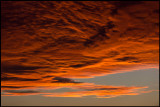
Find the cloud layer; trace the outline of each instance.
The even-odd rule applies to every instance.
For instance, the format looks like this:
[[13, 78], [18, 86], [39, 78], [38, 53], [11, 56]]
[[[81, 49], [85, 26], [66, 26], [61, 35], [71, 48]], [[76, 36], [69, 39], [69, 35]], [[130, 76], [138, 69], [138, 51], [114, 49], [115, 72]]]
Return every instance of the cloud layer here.
[[[1, 14], [2, 18], [1, 23], [1, 50], [2, 90], [37, 89], [35, 88], [55, 89], [69, 86], [73, 87], [84, 86], [89, 83], [83, 83], [75, 81], [69, 78], [92, 78], [96, 76], [100, 76], [118, 73], [131, 72], [129, 71], [146, 68], [158, 68], [159, 58], [159, 5], [158, 1], [139, 1], [131, 2], [121, 1], [123, 2], [115, 1], [43, 1], [39, 2], [33, 1], [1, 1], [2, 9]], [[81, 96], [91, 95], [88, 93], [93, 93], [98, 97], [104, 97], [108, 95], [111, 97], [118, 96], [107, 90], [94, 90], [90, 91], [83, 91], [73, 92], [72, 95]], [[126, 89], [124, 94], [120, 88], [120, 94], [130, 95], [133, 88], [130, 89]], [[66, 96], [72, 92], [67, 93], [48, 95], [49, 96]], [[6, 91], [15, 95], [15, 91], [10, 92]], [[118, 92], [119, 88], [115, 91]]]

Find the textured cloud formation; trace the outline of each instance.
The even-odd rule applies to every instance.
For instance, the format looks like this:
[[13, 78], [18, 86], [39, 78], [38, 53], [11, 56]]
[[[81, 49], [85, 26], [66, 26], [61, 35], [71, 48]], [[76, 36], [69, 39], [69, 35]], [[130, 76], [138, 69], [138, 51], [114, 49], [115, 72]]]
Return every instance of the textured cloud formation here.
[[[82, 83], [68, 78], [90, 78], [117, 73], [123, 73], [138, 69], [149, 68], [158, 68], [159, 59], [159, 5], [158, 1], [129, 1], [131, 2], [123, 1], [43, 1], [39, 2], [35, 1], [1, 1], [1, 12], [1, 50], [2, 90], [10, 90], [27, 89], [45, 87], [51, 89], [55, 89], [69, 86], [73, 87], [82, 86], [89, 83]], [[73, 92], [76, 97], [78, 93], [91, 93], [87, 91]], [[97, 93], [103, 93], [104, 89], [99, 91], [93, 90]], [[60, 96], [68, 95], [65, 93]], [[57, 96], [55, 93], [53, 96]], [[100, 94], [94, 94], [98, 96]], [[86, 96], [82, 94], [81, 96]]]
[[42, 94], [40, 92], [31, 90], [6, 90], [2, 92], [5, 92], [1, 95], [10, 96], [15, 96], [28, 95], [33, 95]]
[[[48, 87], [36, 87], [32, 89], [28, 89], [25, 87], [24, 89], [20, 89], [16, 90], [16, 89], [13, 90], [13, 88], [18, 88], [20, 87], [5, 87], [10, 89], [8, 90], [6, 89], [4, 90], [2, 95], [5, 96], [11, 96], [34, 95], [41, 95], [47, 97], [79, 97], [95, 95], [98, 98], [102, 97], [104, 98], [108, 98], [115, 97], [123, 95], [138, 95], [145, 92], [145, 93], [149, 93], [144, 91], [143, 90], [148, 87], [135, 87], [117, 86], [110, 86], [100, 85], [96, 85], [92, 83], [81, 83], [83, 84], [75, 85], [68, 84], [65, 86], [66, 85], [62, 85], [55, 84], [55, 86], [57, 85], [57, 88], [51, 87], [49, 89], [49, 85]], [[51, 90], [59, 88], [62, 88], [65, 87], [73, 89], [74, 90], [71, 92], [65, 92], [57, 93], [53, 93], [43, 92], [46, 90]], [[76, 89], [81, 90], [83, 91], [73, 91], [76, 90]], [[63, 82], [60, 84], [64, 84]], [[153, 91], [148, 91], [151, 92]]]
[[98, 98], [108, 98], [115, 97], [123, 95], [138, 95], [142, 92], [137, 89], [142, 89], [146, 87], [117, 87], [115, 88], [105, 88], [96, 90], [86, 91], [70, 92], [59, 93], [55, 93], [47, 95], [45, 95], [43, 96], [50, 97], [78, 97], [89, 96], [93, 95], [97, 97]]
[[[57, 86], [58, 88], [62, 88], [65, 87], [73, 89], [75, 89], [71, 92], [63, 92], [59, 93], [53, 92], [55, 93], [44, 92], [47, 90], [51, 90], [55, 89], [52, 87], [48, 87], [38, 88], [37, 90], [37, 87], [32, 89], [26, 89], [10, 90], [4, 90], [2, 95], [5, 96], [20, 96], [37, 95], [41, 95], [47, 97], [79, 97], [90, 96], [94, 96], [98, 98], [110, 98], [125, 95], [138, 95], [143, 93], [147, 93], [152, 92], [157, 90], [153, 90], [145, 91], [144, 92], [145, 88], [149, 88], [147, 87], [139, 87], [131, 86], [133, 87], [119, 86], [110, 86], [100, 85], [96, 85], [92, 83], [82, 83], [84, 84], [76, 85], [69, 85], [69, 84], [65, 86], [58, 86], [58, 83]], [[82, 91], [73, 91], [77, 89]]]

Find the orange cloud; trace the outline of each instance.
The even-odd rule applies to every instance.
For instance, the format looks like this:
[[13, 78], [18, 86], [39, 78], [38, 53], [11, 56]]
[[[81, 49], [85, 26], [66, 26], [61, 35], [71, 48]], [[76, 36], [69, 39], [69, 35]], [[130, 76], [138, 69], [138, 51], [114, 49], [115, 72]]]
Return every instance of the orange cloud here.
[[[73, 88], [80, 87], [86, 88], [88, 83], [83, 83], [74, 81], [68, 78], [93, 78], [97, 76], [102, 76], [112, 74], [130, 72], [134, 70], [152, 68], [158, 68], [159, 62], [159, 8], [158, 1], [123, 2], [115, 1], [108, 2], [96, 1], [85, 2], [81, 1], [71, 1], [67, 2], [63, 1], [58, 2], [52, 1], [48, 1], [36, 2], [32, 1], [22, 2], [2, 1], [2, 10], [1, 14], [2, 18], [1, 39], [1, 52], [2, 90], [11, 90], [44, 88], [55, 89], [65, 87], [69, 87]], [[80, 92], [73, 92], [73, 95], [79, 96], [81, 92], [83, 97], [85, 93], [90, 94], [88, 91], [80, 91]], [[107, 92], [103, 90], [95, 90], [97, 97], [101, 97], [99, 94]], [[125, 94], [132, 94], [127, 89]], [[68, 95], [66, 92], [62, 96]], [[123, 94], [122, 90], [119, 94]], [[114, 96], [118, 96], [111, 93]]]
[[[138, 95], [142, 93], [147, 93], [152, 92], [152, 90], [148, 91], [142, 91], [146, 88], [149, 88], [147, 87], [139, 87], [131, 86], [133, 87], [119, 86], [112, 86], [98, 85], [91, 83], [85, 83], [77, 85], [66, 84], [64, 82], [63, 85], [58, 85], [57, 83], [57, 87], [48, 86], [43, 87], [39, 87], [19, 89], [13, 89], [19, 87], [15, 87], [11, 89], [11, 87], [7, 87], [10, 89], [6, 89], [2, 90], [2, 96], [14, 96], [31, 95], [41, 95], [47, 97], [81, 97], [94, 95], [95, 96], [98, 98], [108, 98], [120, 96], [125, 95]], [[46, 93], [45, 90], [54, 90], [59, 88], [63, 88], [65, 87], [69, 88], [74, 89], [72, 92], [68, 92], [54, 93]], [[78, 90], [76, 89], [81, 90], [83, 91], [74, 91], [74, 90]]]
[[119, 90], [99, 90], [89, 91], [85, 91], [71, 92], [57, 93], [53, 94], [55, 93], [47, 95], [45, 95], [43, 96], [50, 97], [81, 97], [94, 95], [98, 98], [102, 97], [104, 98], [108, 98], [120, 96], [125, 95], [139, 95], [140, 93], [135, 92], [137, 91], [132, 91], [132, 89], [128, 90], [123, 90], [117, 89]]
[[157, 90], [141, 91], [143, 89], [148, 87], [120, 87], [122, 86], [116, 87], [112, 86], [112, 88], [103, 88], [98, 90], [94, 89], [96, 90], [87, 91], [83, 91], [69, 92], [59, 93], [55, 93], [49, 94], [51, 93], [45, 94], [42, 96], [51, 97], [80, 97], [89, 96], [93, 96], [93, 95], [97, 97], [98, 98], [109, 98], [121, 96], [126, 95], [138, 95], [144, 93], [149, 93], [154, 91], [158, 91]]

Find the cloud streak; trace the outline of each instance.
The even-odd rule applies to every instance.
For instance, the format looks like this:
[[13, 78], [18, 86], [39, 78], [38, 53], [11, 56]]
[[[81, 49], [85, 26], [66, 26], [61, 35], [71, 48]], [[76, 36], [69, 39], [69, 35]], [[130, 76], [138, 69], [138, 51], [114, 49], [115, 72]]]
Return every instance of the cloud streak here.
[[126, 87], [124, 88], [123, 86], [122, 88], [120, 87], [116, 88], [118, 87], [114, 88], [110, 88], [100, 89], [88, 91], [84, 91], [72, 92], [56, 93], [54, 93], [49, 95], [45, 95], [43, 96], [50, 97], [78, 97], [91, 96], [93, 95], [97, 97], [98, 98], [109, 98], [125, 95], [139, 95], [141, 92], [137, 89], [142, 89], [147, 87], [128, 87], [130, 88]]
[[[138, 95], [142, 93], [146, 93], [154, 91], [154, 90], [145, 91], [144, 92], [145, 88], [149, 88], [147, 87], [139, 87], [131, 86], [133, 87], [119, 86], [114, 86], [98, 85], [91, 83], [81, 83], [83, 84], [75, 85], [68, 85], [70, 84], [64, 85], [58, 85], [57, 83], [57, 86], [59, 89], [65, 87], [73, 89], [73, 90], [72, 92], [64, 92], [58, 93], [54, 92], [50, 93], [44, 91], [47, 90], [51, 90], [56, 89], [58, 88], [48, 87], [42, 87], [37, 89], [37, 87], [36, 87], [32, 89], [23, 89], [13, 90], [13, 89], [18, 87], [6, 87], [9, 88], [13, 88], [11, 89], [9, 90], [4, 90], [2, 95], [5, 96], [11, 96], [34, 95], [41, 95], [47, 97], [77, 97], [92, 96], [96, 96], [98, 98], [110, 98], [125, 95]], [[78, 90], [76, 89], [81, 90], [83, 91], [74, 91], [75, 90]], [[65, 84], [65, 82], [61, 82], [61, 84]]]

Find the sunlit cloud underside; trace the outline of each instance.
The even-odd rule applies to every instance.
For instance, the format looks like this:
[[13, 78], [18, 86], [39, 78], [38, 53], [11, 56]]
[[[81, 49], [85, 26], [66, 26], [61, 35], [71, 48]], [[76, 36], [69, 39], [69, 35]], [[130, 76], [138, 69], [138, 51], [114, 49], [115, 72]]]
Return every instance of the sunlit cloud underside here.
[[[34, 1], [2, 1], [2, 8], [1, 15], [2, 19], [1, 38], [1, 81], [2, 96], [40, 95], [46, 97], [77, 97], [94, 96], [98, 98], [110, 98], [125, 95], [137, 95], [151, 92], [156, 90], [146, 90], [149, 86], [143, 86], [139, 87], [135, 86], [115, 86], [101, 85], [79, 81], [75, 81], [74, 78], [94, 78], [94, 77], [120, 73], [131, 72], [135, 70], [154, 68], [158, 68], [159, 62], [159, 8], [158, 1], [137, 1], [133, 2], [105, 1], [40, 1], [42, 2]], [[62, 88], [69, 88], [73, 90], [72, 92], [47, 92], [47, 90], [54, 90]]]

